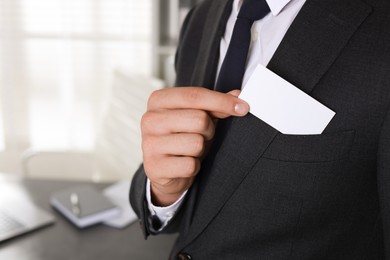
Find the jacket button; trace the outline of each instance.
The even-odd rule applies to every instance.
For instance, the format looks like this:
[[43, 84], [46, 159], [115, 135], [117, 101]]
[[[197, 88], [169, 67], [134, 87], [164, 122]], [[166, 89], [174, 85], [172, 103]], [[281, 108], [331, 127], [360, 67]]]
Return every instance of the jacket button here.
[[185, 253], [181, 253], [179, 254], [178, 255], [178, 260], [190, 260], [193, 258], [191, 256]]

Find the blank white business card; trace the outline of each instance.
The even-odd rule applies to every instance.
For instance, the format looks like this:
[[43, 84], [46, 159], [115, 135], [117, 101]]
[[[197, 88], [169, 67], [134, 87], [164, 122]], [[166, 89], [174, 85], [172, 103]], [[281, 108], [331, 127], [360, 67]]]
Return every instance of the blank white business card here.
[[239, 97], [247, 102], [250, 106], [250, 112], [257, 117], [284, 134], [306, 135], [321, 134], [336, 113], [319, 102], [262, 65], [258, 65], [242, 91]]

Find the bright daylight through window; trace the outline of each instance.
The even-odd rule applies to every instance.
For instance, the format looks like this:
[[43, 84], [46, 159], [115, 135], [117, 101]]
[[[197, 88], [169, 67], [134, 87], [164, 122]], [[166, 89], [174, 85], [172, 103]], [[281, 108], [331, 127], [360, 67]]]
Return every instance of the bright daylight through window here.
[[101, 119], [104, 106], [112, 84], [114, 70], [120, 67], [135, 73], [151, 75], [152, 0], [0, 0], [0, 76], [1, 110], [0, 149], [3, 143], [1, 140], [5, 137], [6, 149], [21, 150], [31, 147], [46, 149], [64, 149], [73, 148], [89, 150], [93, 147], [96, 134], [96, 126]]

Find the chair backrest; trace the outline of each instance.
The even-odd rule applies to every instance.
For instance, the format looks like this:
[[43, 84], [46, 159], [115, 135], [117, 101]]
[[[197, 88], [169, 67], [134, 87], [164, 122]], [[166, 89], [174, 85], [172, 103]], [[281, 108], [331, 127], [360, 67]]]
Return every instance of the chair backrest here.
[[94, 157], [92, 153], [79, 151], [37, 151], [30, 149], [25, 151], [22, 157], [22, 166], [25, 177], [36, 178], [72, 180], [94, 180], [94, 177], [96, 170]]
[[132, 74], [118, 68], [114, 73], [113, 81], [109, 100], [105, 114], [98, 129], [94, 150], [89, 153], [78, 151], [38, 151], [30, 149], [25, 152], [22, 159], [23, 168], [25, 176], [30, 177], [64, 179], [88, 180], [99, 181], [112, 181], [120, 179], [129, 179], [142, 162], [140, 120], [146, 108], [148, 98], [153, 91], [164, 87], [163, 81], [150, 77]]

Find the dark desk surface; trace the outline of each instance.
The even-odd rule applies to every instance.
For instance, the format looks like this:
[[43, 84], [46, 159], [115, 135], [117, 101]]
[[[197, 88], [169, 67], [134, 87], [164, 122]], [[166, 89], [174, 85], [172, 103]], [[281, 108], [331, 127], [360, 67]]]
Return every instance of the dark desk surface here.
[[[52, 213], [56, 218], [55, 224], [5, 242], [0, 243], [0, 260], [100, 260], [119, 260], [124, 259], [128, 260], [132, 259], [136, 260], [167, 259], [171, 248], [177, 235], [163, 235], [155, 237], [150, 237], [146, 242], [143, 238], [137, 222], [122, 230], [115, 229], [104, 225], [98, 225], [81, 230], [78, 229], [65, 219], [49, 205], [49, 195], [55, 191], [74, 185], [81, 184], [80, 182], [38, 180], [11, 178], [5, 177], [1, 174], [0, 179], [0, 189], [6, 188], [13, 188], [21, 191], [19, 193], [31, 198], [35, 204]], [[109, 185], [100, 183], [98, 184], [92, 184], [100, 190]]]

